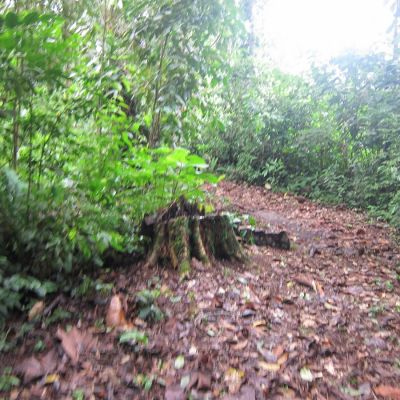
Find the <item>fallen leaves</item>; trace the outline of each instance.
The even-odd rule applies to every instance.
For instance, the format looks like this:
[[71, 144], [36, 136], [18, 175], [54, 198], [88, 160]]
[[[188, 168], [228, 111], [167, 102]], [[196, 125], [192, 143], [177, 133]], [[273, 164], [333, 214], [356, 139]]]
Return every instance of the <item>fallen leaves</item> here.
[[28, 383], [45, 375], [50, 374], [56, 370], [58, 364], [58, 360], [56, 352], [53, 348], [40, 359], [32, 356], [25, 360], [19, 365], [15, 368], [17, 373], [23, 375], [23, 380], [25, 384]]
[[185, 400], [186, 398], [186, 396], [184, 390], [179, 386], [181, 385], [171, 385], [166, 388], [165, 395], [165, 400]]
[[72, 364], [75, 365], [78, 363], [80, 355], [84, 354], [86, 351], [94, 349], [96, 345], [97, 341], [89, 332], [82, 332], [75, 327], [73, 327], [68, 333], [59, 327], [56, 334], [57, 338], [61, 340], [61, 345], [64, 351], [68, 356], [71, 360]]
[[246, 348], [248, 344], [248, 340], [243, 340], [243, 341], [238, 343], [234, 345], [232, 345], [232, 349], [236, 351], [240, 351], [245, 349]]
[[268, 363], [263, 361], [259, 361], [258, 363], [258, 367], [266, 371], [272, 372], [276, 372], [280, 370], [280, 365], [277, 363]]
[[190, 381], [188, 387], [190, 389], [195, 388], [198, 390], [207, 391], [211, 389], [211, 377], [209, 374], [202, 372], [194, 372], [191, 376]]
[[300, 376], [302, 380], [308, 382], [312, 382], [314, 378], [312, 373], [310, 369], [306, 367], [303, 367], [300, 371]]
[[248, 385], [243, 385], [238, 393], [234, 395], [227, 395], [222, 398], [222, 400], [254, 400], [256, 399], [256, 395], [255, 390], [252, 386]]
[[[75, 388], [83, 388], [97, 398], [134, 398], [145, 397], [172, 400], [219, 398], [227, 400], [253, 400], [257, 398], [295, 399], [328, 398], [370, 398], [400, 400], [397, 384], [399, 355], [395, 336], [398, 330], [399, 283], [396, 279], [395, 265], [400, 259], [398, 253], [392, 252], [387, 260], [382, 253], [376, 258], [371, 251], [374, 244], [370, 237], [386, 235], [383, 229], [379, 234], [367, 224], [362, 224], [364, 255], [337, 254], [338, 248], [345, 249], [344, 240], [354, 249], [361, 245], [352, 241], [354, 235], [343, 238], [345, 230], [339, 217], [336, 222], [331, 209], [323, 209], [312, 204], [302, 211], [295, 207], [292, 215], [280, 213], [280, 204], [271, 201], [259, 210], [260, 219], [265, 215], [279, 219], [278, 225], [271, 223], [271, 229], [291, 229], [297, 246], [286, 254], [274, 249], [249, 248], [251, 262], [245, 266], [223, 263], [215, 265], [212, 269], [194, 268], [189, 281], [181, 281], [175, 272], [157, 268], [142, 271], [136, 275], [113, 271], [106, 279], [120, 281], [121, 294], [111, 297], [109, 305], [66, 299], [68, 308], [73, 314], [78, 308], [83, 317], [74, 330], [59, 330], [57, 335], [62, 343], [51, 341], [57, 327], [51, 326], [45, 331], [37, 326], [21, 341], [21, 353], [41, 351], [36, 344], [41, 342], [47, 350], [55, 343], [53, 356], [47, 352], [45, 358], [37, 354], [25, 359], [20, 372], [26, 385], [10, 398], [43, 398], [57, 387], [66, 392], [56, 394], [56, 398], [69, 397]], [[137, 310], [133, 309], [131, 316], [136, 332], [129, 324], [126, 299], [144, 288], [158, 288], [161, 293], [159, 303], [166, 315], [165, 321], [150, 323], [138, 318]], [[39, 302], [32, 307], [28, 318], [33, 321], [48, 313]], [[98, 332], [98, 345], [91, 346], [91, 338], [84, 339], [86, 332]], [[249, 213], [260, 207], [247, 202]], [[146, 384], [152, 385], [149, 393], [143, 393]], [[252, 199], [255, 189], [249, 187], [250, 194], [248, 202]], [[287, 206], [290, 200], [290, 195], [287, 200], [276, 197]], [[97, 350], [93, 357], [87, 357], [92, 349]], [[308, 252], [313, 244], [318, 251]], [[0, 364], [8, 358], [0, 355]], [[98, 323], [103, 329], [93, 329]], [[359, 227], [354, 223], [353, 234]]]
[[28, 320], [31, 321], [38, 317], [38, 316], [42, 315], [43, 312], [45, 307], [45, 303], [42, 301], [38, 301], [33, 305], [28, 314]]
[[107, 326], [113, 328], [117, 328], [128, 329], [128, 323], [126, 319], [125, 313], [125, 309], [123, 305], [121, 297], [118, 295], [114, 295], [111, 299], [109, 306], [107, 310], [106, 321]]
[[227, 370], [226, 371], [224, 375], [224, 381], [226, 384], [228, 388], [228, 390], [230, 394], [234, 394], [238, 392], [241, 386], [245, 376], [245, 372], [231, 367]]
[[395, 387], [387, 385], [380, 385], [376, 387], [375, 386], [374, 391], [376, 395], [381, 396], [385, 399], [392, 400], [400, 400], [400, 387]]

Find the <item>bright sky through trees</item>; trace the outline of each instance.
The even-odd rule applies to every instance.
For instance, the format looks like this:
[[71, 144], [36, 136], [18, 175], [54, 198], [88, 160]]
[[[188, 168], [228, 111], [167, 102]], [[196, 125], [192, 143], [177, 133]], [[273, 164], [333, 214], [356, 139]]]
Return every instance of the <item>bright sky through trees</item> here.
[[311, 59], [322, 61], [349, 50], [354, 50], [365, 53], [372, 49], [384, 49], [384, 42], [387, 37], [387, 31], [393, 17], [388, 7], [384, 4], [384, 0], [269, 0], [259, 2], [258, 8], [255, 13], [255, 28], [262, 44], [262, 52], [267, 54], [279, 67], [290, 72], [298, 72], [306, 69]]

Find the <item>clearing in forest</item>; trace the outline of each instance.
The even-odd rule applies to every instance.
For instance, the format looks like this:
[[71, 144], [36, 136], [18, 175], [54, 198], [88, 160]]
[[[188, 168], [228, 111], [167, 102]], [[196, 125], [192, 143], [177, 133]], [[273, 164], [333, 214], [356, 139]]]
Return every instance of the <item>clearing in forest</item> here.
[[[249, 263], [218, 262], [209, 267], [194, 261], [189, 279], [181, 280], [178, 271], [169, 268], [143, 267], [143, 263], [101, 274], [101, 282], [112, 283], [126, 310], [124, 314], [129, 331], [122, 335], [105, 327], [111, 293], [106, 299], [96, 291], [93, 296], [71, 299], [60, 296], [45, 306], [50, 308], [49, 314], [68, 312], [69, 318], [46, 324], [45, 316], [18, 343], [9, 353], [0, 355], [0, 370], [8, 366], [23, 379], [21, 386], [11, 390], [9, 398], [100, 399], [279, 399], [400, 399], [400, 254], [386, 225], [368, 222], [366, 216], [340, 207], [324, 207], [300, 197], [273, 193], [262, 188], [225, 182], [209, 190], [215, 194], [216, 209], [252, 215], [260, 226], [272, 232], [286, 231], [292, 243], [290, 251], [245, 245]], [[20, 332], [23, 321], [14, 321], [10, 335]]]

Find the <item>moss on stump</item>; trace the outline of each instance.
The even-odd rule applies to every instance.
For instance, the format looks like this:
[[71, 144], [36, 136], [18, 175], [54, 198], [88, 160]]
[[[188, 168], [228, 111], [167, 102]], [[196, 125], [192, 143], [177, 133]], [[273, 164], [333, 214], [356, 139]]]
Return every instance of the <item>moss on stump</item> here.
[[245, 261], [246, 257], [243, 252], [227, 216], [217, 215], [212, 215], [206, 216], [196, 215], [194, 216], [180, 216], [164, 221], [156, 222], [152, 230], [152, 245], [147, 260], [147, 265], [152, 265], [169, 263], [176, 269], [185, 274], [190, 271], [190, 263], [192, 258], [196, 258], [206, 266], [211, 265], [211, 259], [221, 259]]

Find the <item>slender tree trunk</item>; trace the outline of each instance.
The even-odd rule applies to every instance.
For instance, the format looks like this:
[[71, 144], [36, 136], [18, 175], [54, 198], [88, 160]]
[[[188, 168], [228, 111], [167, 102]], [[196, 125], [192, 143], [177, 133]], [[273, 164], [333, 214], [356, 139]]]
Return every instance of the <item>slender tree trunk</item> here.
[[19, 99], [17, 98], [15, 101], [13, 109], [13, 144], [12, 163], [12, 167], [16, 172], [17, 168], [18, 161], [19, 139], [19, 118], [20, 114], [21, 106]]
[[32, 100], [30, 100], [29, 107], [29, 154], [28, 169], [29, 177], [28, 181], [27, 204], [26, 219], [29, 224], [31, 211], [30, 203], [32, 190], [33, 174], [33, 109]]

